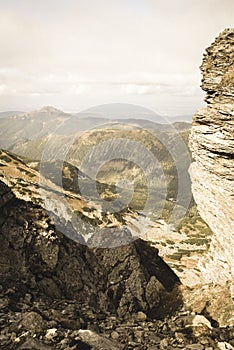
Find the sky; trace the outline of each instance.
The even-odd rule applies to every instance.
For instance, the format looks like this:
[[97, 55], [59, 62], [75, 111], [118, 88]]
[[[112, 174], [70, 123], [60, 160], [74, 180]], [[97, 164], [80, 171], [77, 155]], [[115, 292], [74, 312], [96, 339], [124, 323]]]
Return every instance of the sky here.
[[64, 111], [77, 112], [98, 105], [110, 103], [127, 103], [139, 105], [151, 109], [157, 113], [170, 116], [181, 115], [192, 115], [199, 107], [203, 106], [203, 94], [200, 87], [201, 75], [199, 68], [205, 48], [209, 46], [224, 28], [233, 27], [234, 1], [230, 0], [138, 0], [45, 0], [38, 1], [28, 0], [0, 0], [0, 111], [13, 110], [28, 111], [51, 105]]

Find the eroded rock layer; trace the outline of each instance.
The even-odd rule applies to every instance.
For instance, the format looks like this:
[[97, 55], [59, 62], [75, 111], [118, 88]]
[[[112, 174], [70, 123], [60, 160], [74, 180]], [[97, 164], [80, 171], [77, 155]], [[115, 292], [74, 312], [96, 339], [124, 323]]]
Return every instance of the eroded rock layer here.
[[233, 280], [234, 242], [234, 138], [234, 29], [227, 29], [222, 32], [211, 46], [206, 50], [201, 68], [203, 75], [202, 88], [206, 93], [206, 97], [207, 107], [198, 111], [193, 118], [193, 125], [190, 140], [190, 146], [194, 160], [191, 169], [193, 194], [201, 216], [207, 222], [214, 233], [208, 255], [200, 263], [200, 267], [206, 281], [221, 284], [229, 283]]

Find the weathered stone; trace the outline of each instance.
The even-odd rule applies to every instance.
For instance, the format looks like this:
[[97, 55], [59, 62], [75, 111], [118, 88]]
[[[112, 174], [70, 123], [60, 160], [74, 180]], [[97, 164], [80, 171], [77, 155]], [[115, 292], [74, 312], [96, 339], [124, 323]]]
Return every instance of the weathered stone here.
[[188, 345], [187, 344], [186, 349], [191, 350], [203, 350], [203, 346], [200, 344], [190, 344], [192, 345]]
[[58, 334], [57, 330], [56, 328], [52, 328], [50, 329], [49, 329], [46, 331], [45, 338], [49, 341], [53, 340]]
[[160, 345], [160, 349], [167, 349], [169, 344], [168, 345], [168, 340], [167, 339], [163, 339], [162, 341], [161, 339]]
[[147, 315], [144, 313], [140, 311], [139, 311], [136, 316], [136, 318], [140, 321], [145, 321], [147, 319]]
[[23, 343], [18, 349], [19, 350], [52, 350], [52, 347], [49, 346], [39, 341], [34, 339], [30, 339]]
[[232, 344], [231, 346], [229, 343], [225, 342], [218, 342], [217, 347], [219, 348], [217, 349], [224, 350], [233, 350]]
[[35, 312], [28, 312], [24, 314], [20, 323], [23, 328], [24, 329], [30, 331], [36, 332], [36, 333], [40, 332], [44, 331], [43, 330], [46, 326], [46, 324], [42, 317], [42, 316]]
[[203, 325], [211, 329], [212, 329], [211, 324], [203, 315], [195, 315], [194, 320], [193, 318], [192, 324], [194, 327], [201, 326]]
[[123, 345], [113, 340], [110, 340], [91, 331], [87, 330], [81, 330], [78, 332], [81, 339], [88, 344], [94, 348], [92, 349], [100, 350], [98, 349], [109, 350], [119, 350], [123, 349]]
[[203, 90], [207, 93], [206, 97], [207, 107], [198, 111], [193, 118], [193, 125], [190, 140], [190, 146], [194, 160], [191, 169], [193, 194], [200, 214], [214, 232], [208, 253], [199, 263], [199, 267], [203, 274], [204, 281], [210, 283], [224, 285], [229, 282], [231, 287], [234, 276], [233, 264], [234, 258], [234, 238], [233, 234], [234, 220], [233, 210], [234, 206], [234, 109], [234, 29], [228, 29], [223, 31], [211, 46], [206, 51], [201, 68], [203, 75], [202, 86]]
[[115, 331], [111, 333], [111, 338], [114, 340], [118, 340], [119, 338], [119, 333]]

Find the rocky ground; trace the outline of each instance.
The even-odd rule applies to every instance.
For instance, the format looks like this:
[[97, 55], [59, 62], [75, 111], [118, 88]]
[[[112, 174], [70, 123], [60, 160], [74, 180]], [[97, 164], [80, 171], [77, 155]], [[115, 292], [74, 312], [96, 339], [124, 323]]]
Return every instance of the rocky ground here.
[[218, 323], [208, 315], [196, 314], [184, 305], [179, 279], [169, 267], [158, 255], [158, 251], [140, 240], [123, 247], [108, 249], [90, 249], [67, 238], [56, 230], [45, 210], [38, 205], [17, 199], [7, 186], [1, 182], [1, 197], [0, 230], [1, 248], [0, 261], [1, 267], [0, 312], [0, 349], [36, 349], [140, 349], [232, 349], [233, 341], [233, 330], [229, 327], [219, 327]]
[[1, 330], [0, 339], [1, 343], [0, 349], [24, 349], [47, 350], [52, 349], [77, 350], [88, 349], [107, 350], [130, 349], [154, 350], [159, 349], [190, 349], [198, 350], [233, 349], [233, 331], [228, 327], [224, 328], [212, 327], [210, 323], [204, 316], [192, 314], [188, 311], [180, 311], [175, 316], [161, 320], [151, 320], [143, 313], [139, 312], [126, 319], [122, 319], [114, 315], [106, 314], [101, 311], [94, 310], [86, 305], [78, 303], [74, 300], [55, 300], [51, 302], [42, 299], [32, 300], [32, 295], [27, 293], [17, 301], [13, 290], [8, 290], [8, 296], [1, 294], [1, 303], [0, 324]]

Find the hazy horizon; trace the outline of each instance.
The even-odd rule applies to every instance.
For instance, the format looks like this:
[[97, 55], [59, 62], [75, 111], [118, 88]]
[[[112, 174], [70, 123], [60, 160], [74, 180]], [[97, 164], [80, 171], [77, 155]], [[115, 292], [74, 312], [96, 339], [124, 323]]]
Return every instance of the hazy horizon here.
[[56, 112], [56, 110], [69, 114], [80, 119], [88, 118], [105, 119], [109, 121], [132, 119], [135, 120], [144, 120], [163, 124], [167, 123], [182, 122], [192, 123], [192, 115], [178, 115], [170, 116], [161, 114], [147, 108], [138, 105], [128, 104], [115, 103], [113, 104], [106, 104], [92, 107], [79, 112], [75, 111], [62, 110], [57, 108], [54, 106], [43, 106], [39, 108], [28, 111], [18, 111], [14, 110], [10, 111], [0, 111], [0, 118], [7, 118], [16, 115], [23, 115], [26, 113], [32, 113], [32, 117], [35, 112], [48, 111], [52, 111]]

